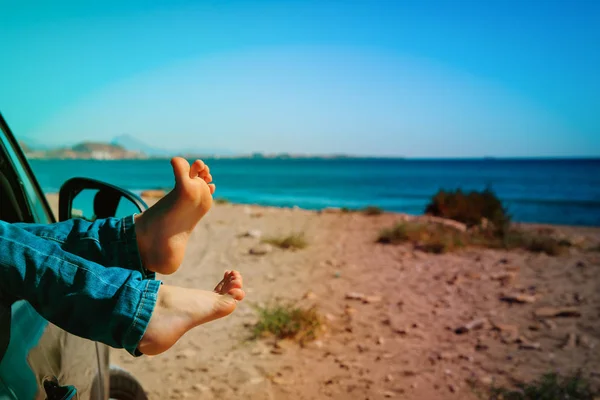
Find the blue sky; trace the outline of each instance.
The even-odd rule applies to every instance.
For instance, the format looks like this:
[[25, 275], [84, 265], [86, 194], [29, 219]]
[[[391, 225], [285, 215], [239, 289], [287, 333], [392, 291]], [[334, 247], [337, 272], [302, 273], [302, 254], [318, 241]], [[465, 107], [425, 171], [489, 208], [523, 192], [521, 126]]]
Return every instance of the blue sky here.
[[550, 1], [426, 1], [163, 1], [41, 2], [0, 0], [0, 47], [4, 52], [0, 67], [0, 110], [19, 137], [43, 144], [63, 144], [86, 140], [108, 140], [127, 133], [157, 147], [228, 149], [235, 152], [347, 153], [361, 155], [422, 157], [539, 156], [600, 156], [600, 13], [600, 1]]

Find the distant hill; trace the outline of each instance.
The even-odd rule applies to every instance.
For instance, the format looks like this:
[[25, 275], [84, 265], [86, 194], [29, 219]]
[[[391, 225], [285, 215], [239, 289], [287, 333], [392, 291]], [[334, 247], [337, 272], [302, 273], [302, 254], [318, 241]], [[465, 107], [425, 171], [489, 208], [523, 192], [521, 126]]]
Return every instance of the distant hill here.
[[25, 145], [24, 150], [29, 158], [34, 159], [98, 159], [103, 160], [126, 159], [143, 159], [149, 157], [142, 152], [126, 150], [123, 146], [99, 142], [82, 142], [71, 147], [67, 147], [45, 150], [31, 150]]
[[147, 144], [133, 136], [126, 134], [115, 137], [111, 142], [111, 144], [121, 146], [127, 150], [141, 152], [150, 156], [159, 157], [167, 157], [177, 155], [186, 155], [209, 156], [213, 155], [220, 156], [230, 155], [235, 154], [228, 150], [220, 149], [184, 147], [172, 149], [167, 149], [154, 147]]
[[123, 146], [98, 142], [82, 142], [72, 147], [71, 150], [75, 152], [100, 152], [119, 153], [126, 152], [126, 150]]

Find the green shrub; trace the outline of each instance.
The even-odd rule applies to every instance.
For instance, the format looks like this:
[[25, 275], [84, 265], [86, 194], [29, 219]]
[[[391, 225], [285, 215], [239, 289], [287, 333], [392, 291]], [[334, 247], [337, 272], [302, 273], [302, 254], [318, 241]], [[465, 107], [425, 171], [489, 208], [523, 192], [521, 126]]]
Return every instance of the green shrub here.
[[367, 206], [361, 210], [362, 213], [369, 216], [373, 216], [380, 215], [384, 213], [384, 210], [379, 207], [375, 206]]
[[492, 400], [588, 400], [594, 400], [594, 394], [588, 382], [578, 373], [565, 377], [561, 377], [554, 373], [550, 373], [544, 375], [539, 379], [531, 383], [518, 385], [518, 390], [511, 390], [504, 388], [492, 388], [489, 399]]
[[217, 204], [228, 204], [231, 202], [225, 198], [214, 198], [214, 202]]
[[300, 308], [290, 304], [276, 304], [271, 306], [261, 307], [257, 307], [259, 318], [258, 322], [253, 326], [253, 338], [257, 338], [269, 334], [274, 336], [279, 339], [292, 339], [302, 343], [312, 340], [317, 337], [318, 331], [322, 324], [320, 316], [315, 307], [306, 309]]
[[306, 248], [308, 244], [304, 236], [304, 233], [293, 233], [286, 236], [276, 237], [269, 237], [262, 240], [264, 243], [268, 243], [283, 249], [301, 249]]
[[447, 191], [441, 190], [435, 194], [425, 209], [425, 213], [431, 215], [455, 220], [464, 223], [469, 227], [477, 226], [481, 225], [485, 218], [491, 225], [490, 229], [498, 236], [503, 236], [510, 223], [510, 218], [502, 203], [492, 190], [488, 188], [480, 192], [476, 191], [466, 193], [459, 189], [452, 191]]

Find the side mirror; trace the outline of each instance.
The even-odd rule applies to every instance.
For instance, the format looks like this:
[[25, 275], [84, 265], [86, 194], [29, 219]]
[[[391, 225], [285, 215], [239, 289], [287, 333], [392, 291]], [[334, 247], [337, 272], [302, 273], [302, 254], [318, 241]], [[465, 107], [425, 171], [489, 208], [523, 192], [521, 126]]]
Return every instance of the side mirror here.
[[66, 181], [59, 190], [59, 221], [62, 221], [73, 218], [83, 218], [92, 221], [98, 218], [121, 217], [145, 211], [148, 207], [146, 203], [138, 196], [131, 192], [120, 188], [116, 186], [92, 179], [86, 178], [73, 178]]

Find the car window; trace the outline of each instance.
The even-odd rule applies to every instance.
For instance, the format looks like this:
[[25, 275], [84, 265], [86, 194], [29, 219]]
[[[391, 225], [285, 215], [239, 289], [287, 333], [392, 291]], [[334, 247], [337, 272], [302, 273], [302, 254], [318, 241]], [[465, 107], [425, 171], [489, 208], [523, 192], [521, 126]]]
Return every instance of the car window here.
[[0, 133], [0, 144], [2, 145], [4, 152], [8, 157], [9, 164], [12, 165], [21, 183], [26, 195], [28, 204], [27, 204], [34, 218], [36, 223], [49, 223], [53, 222], [53, 217], [48, 213], [50, 212], [46, 206], [42, 198], [43, 194], [38, 191], [23, 163], [27, 161], [21, 160], [14, 148], [9, 141], [5, 132]]

